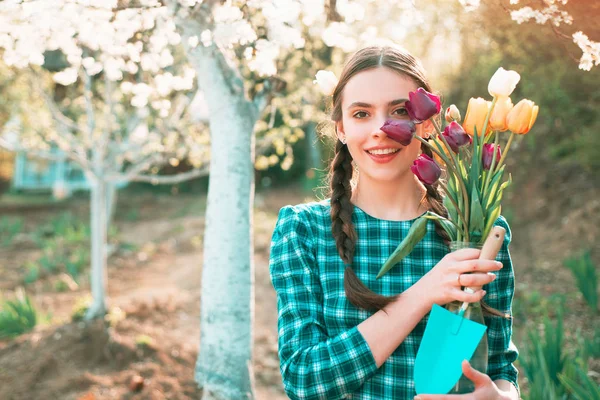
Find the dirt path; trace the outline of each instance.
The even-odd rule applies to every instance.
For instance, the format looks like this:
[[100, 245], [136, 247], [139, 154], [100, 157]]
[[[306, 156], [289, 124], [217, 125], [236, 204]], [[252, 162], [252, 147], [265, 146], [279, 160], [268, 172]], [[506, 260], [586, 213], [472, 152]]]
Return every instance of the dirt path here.
[[[13, 341], [0, 341], [0, 398], [11, 400], [42, 398], [53, 399], [196, 399], [200, 392], [195, 387], [193, 373], [200, 340], [200, 314], [203, 217], [190, 215], [168, 218], [146, 218], [143, 214], [138, 221], [118, 221], [120, 237], [136, 250], [119, 252], [109, 259], [108, 284], [109, 307], [113, 312], [109, 339], [100, 325], [87, 326], [70, 322], [74, 304], [89, 292], [86, 277], [78, 289], [61, 293], [53, 289], [57, 276], [42, 279], [27, 289], [39, 309], [51, 315], [50, 323], [40, 324], [36, 330]], [[256, 209], [255, 240], [256, 251], [255, 260], [255, 343], [254, 352], [257, 399], [282, 400], [287, 398], [282, 389], [277, 352], [277, 320], [276, 297], [268, 275], [268, 249], [276, 215]], [[0, 269], [15, 277], [22, 273], [20, 265], [0, 262]], [[19, 264], [33, 254], [12, 250], [3, 252], [7, 260], [18, 254]], [[130, 390], [129, 386], [135, 374], [145, 379], [140, 391]], [[163, 205], [158, 201], [154, 207], [146, 207], [148, 216], [157, 215]], [[173, 209], [189, 207], [189, 197], [179, 205], [175, 197], [170, 204]], [[17, 287], [19, 283], [16, 278], [7, 287]]]

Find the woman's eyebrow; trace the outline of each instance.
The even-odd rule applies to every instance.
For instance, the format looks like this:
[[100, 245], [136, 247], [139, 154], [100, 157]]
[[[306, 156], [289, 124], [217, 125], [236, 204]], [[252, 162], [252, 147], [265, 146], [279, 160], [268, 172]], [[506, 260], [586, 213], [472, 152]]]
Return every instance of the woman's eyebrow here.
[[[347, 108], [350, 109], [354, 107], [368, 108], [372, 108], [374, 106], [370, 104], [362, 102], [354, 102]], [[404, 103], [409, 99], [405, 99], [401, 98], [402, 99], [397, 99], [392, 101], [388, 103], [388, 106], [393, 106]]]

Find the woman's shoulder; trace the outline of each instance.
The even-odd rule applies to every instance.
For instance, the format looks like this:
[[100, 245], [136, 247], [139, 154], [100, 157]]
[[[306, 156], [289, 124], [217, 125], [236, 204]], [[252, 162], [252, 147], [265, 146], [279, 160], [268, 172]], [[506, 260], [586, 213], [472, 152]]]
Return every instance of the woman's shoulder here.
[[307, 223], [322, 223], [323, 219], [329, 218], [330, 212], [330, 199], [323, 199], [325, 200], [302, 203], [294, 205], [287, 205], [282, 207], [279, 212], [279, 219], [291, 219], [303, 221]]

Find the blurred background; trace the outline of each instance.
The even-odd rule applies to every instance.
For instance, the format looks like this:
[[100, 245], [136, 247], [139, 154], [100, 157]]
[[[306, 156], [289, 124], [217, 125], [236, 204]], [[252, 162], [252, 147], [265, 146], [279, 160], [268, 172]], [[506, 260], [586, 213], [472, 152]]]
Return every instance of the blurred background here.
[[[532, 131], [516, 138], [506, 165], [514, 183], [507, 189], [502, 211], [511, 226], [513, 238], [510, 249], [515, 268], [516, 289], [513, 307], [514, 341], [522, 354], [517, 362], [523, 399], [600, 399], [600, 322], [598, 304], [600, 169], [600, 69], [585, 59], [572, 34], [581, 30], [591, 40], [600, 40], [600, 3], [579, 1], [493, 2], [434, 0], [387, 5], [380, 1], [326, 2], [321, 14], [312, 15], [290, 0], [271, 10], [253, 11], [257, 5], [227, 2], [211, 28], [176, 40], [179, 24], [140, 22], [137, 32], [121, 37], [79, 30], [79, 59], [65, 46], [50, 44], [64, 39], [55, 28], [48, 28], [18, 1], [0, 5], [0, 21], [7, 22], [19, 11], [29, 16], [0, 30], [0, 183], [0, 399], [198, 398], [193, 370], [199, 346], [202, 256], [211, 152], [228, 150], [210, 148], [211, 103], [221, 101], [200, 91], [211, 72], [197, 68], [190, 49], [229, 40], [234, 23], [247, 20], [257, 34], [246, 42], [237, 38], [222, 52], [234, 61], [247, 98], [271, 90], [254, 127], [256, 146], [253, 177], [255, 183], [253, 231], [256, 304], [254, 350], [257, 398], [284, 399], [277, 353], [277, 307], [268, 272], [269, 245], [278, 211], [284, 205], [328, 198], [326, 176], [334, 142], [328, 135], [330, 97], [323, 96], [312, 82], [317, 71], [325, 68], [339, 75], [346, 57], [364, 44], [390, 41], [402, 45], [423, 61], [433, 87], [442, 97], [444, 106], [456, 104], [464, 117], [469, 97], [489, 97], [486, 84], [499, 66], [520, 72], [521, 80], [512, 96], [513, 104], [526, 97], [541, 107]], [[97, 131], [113, 129], [115, 150], [106, 150], [103, 164], [112, 179], [105, 188], [107, 225], [108, 335], [103, 324], [81, 324], [90, 303], [91, 221], [90, 215], [93, 160], [87, 128], [95, 115]], [[299, 36], [279, 31], [292, 45], [274, 52], [265, 39], [276, 31], [270, 19], [283, 21], [281, 26], [295, 26]], [[161, 7], [159, 2], [112, 2], [106, 6], [111, 24], [133, 16], [117, 16], [120, 10]], [[112, 40], [128, 54], [123, 64], [110, 70]], [[76, 19], [62, 3], [45, 16]], [[94, 48], [88, 41], [95, 35], [106, 39]], [[195, 1], [183, 2], [178, 7], [198, 7]], [[35, 30], [49, 39], [41, 44]], [[30, 36], [32, 50], [22, 50]], [[16, 26], [25, 32], [16, 40]], [[32, 63], [39, 52], [45, 58]]]

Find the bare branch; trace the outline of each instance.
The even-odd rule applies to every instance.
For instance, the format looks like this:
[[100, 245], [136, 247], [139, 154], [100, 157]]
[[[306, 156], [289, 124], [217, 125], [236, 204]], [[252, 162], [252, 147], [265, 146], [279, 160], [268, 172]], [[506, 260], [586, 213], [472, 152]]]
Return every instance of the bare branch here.
[[129, 179], [129, 181], [144, 182], [148, 182], [154, 184], [174, 184], [179, 183], [195, 178], [197, 178], [209, 175], [209, 165], [203, 167], [190, 170], [190, 171], [185, 172], [174, 175], [161, 176], [153, 175], [138, 175], [133, 177]]
[[167, 160], [166, 156], [159, 154], [153, 154], [134, 164], [127, 169], [122, 173], [118, 173], [109, 175], [107, 179], [114, 182], [125, 182], [130, 181], [134, 177], [142, 173], [152, 167], [158, 164], [159, 165], [165, 163]]
[[92, 143], [93, 133], [95, 129], [95, 116], [93, 108], [92, 98], [92, 88], [91, 77], [83, 67], [84, 80], [85, 84], [84, 92], [84, 96], [86, 107], [86, 112], [88, 121], [88, 127], [87, 138], [90, 144]]
[[67, 117], [61, 112], [56, 104], [53, 99], [51, 99], [39, 83], [36, 78], [32, 79], [33, 84], [37, 91], [43, 98], [52, 115], [53, 119], [63, 126], [64, 132], [74, 139], [72, 132], [76, 132], [81, 131], [77, 124]]
[[63, 161], [68, 157], [63, 153], [54, 153], [37, 149], [33, 149], [19, 146], [14, 146], [10, 144], [4, 139], [0, 137], [0, 148], [4, 148], [6, 150], [17, 153], [17, 152], [21, 152], [25, 153], [29, 156], [37, 158], [41, 158], [52, 161]]

